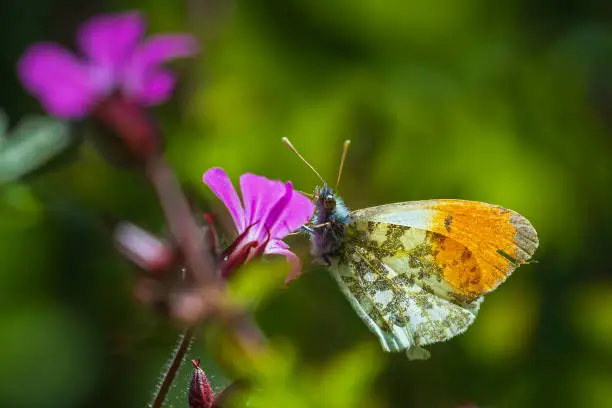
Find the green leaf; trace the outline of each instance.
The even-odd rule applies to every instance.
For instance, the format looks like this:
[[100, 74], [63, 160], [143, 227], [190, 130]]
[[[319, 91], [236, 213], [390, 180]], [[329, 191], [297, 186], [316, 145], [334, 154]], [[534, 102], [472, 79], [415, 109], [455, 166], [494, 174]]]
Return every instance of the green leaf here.
[[228, 292], [233, 301], [242, 307], [249, 310], [256, 309], [261, 303], [268, 299], [273, 295], [283, 289], [283, 283], [288, 271], [287, 263], [283, 258], [277, 257], [277, 259], [269, 259], [250, 262], [240, 268], [230, 279], [228, 283]]
[[[50, 117], [38, 116], [31, 116], [25, 118], [17, 124], [14, 130], [0, 140], [0, 182], [13, 181], [41, 167], [69, 147], [73, 139], [70, 134], [67, 123]], [[5, 123], [0, 116], [0, 131]]]
[[372, 386], [384, 363], [381, 359], [383, 355], [374, 344], [363, 344], [335, 357], [325, 364], [308, 365], [298, 357], [294, 348], [286, 343], [280, 347], [280, 343], [272, 341], [263, 357], [258, 360], [257, 369], [248, 372], [252, 386], [232, 396], [230, 406], [241, 407], [263, 408], [275, 406], [302, 408], [315, 407], [327, 407], [348, 408], [373, 406]]
[[361, 406], [371, 397], [368, 391], [382, 367], [381, 354], [377, 349], [378, 344], [366, 343], [359, 345], [339, 356], [322, 372], [311, 373], [312, 388], [317, 390], [311, 394], [320, 397], [320, 403], [328, 406], [339, 407], [354, 407]]

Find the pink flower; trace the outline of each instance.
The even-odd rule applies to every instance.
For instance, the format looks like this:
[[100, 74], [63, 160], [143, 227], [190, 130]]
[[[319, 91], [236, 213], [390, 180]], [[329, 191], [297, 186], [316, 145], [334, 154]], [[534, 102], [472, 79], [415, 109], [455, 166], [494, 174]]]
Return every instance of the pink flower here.
[[175, 58], [193, 56], [197, 51], [197, 43], [192, 36], [184, 34], [159, 34], [143, 41], [145, 22], [140, 12], [126, 12], [115, 14], [100, 15], [87, 20], [77, 31], [77, 46], [82, 55], [78, 56], [56, 43], [44, 42], [34, 44], [27, 49], [18, 62], [18, 74], [25, 88], [38, 99], [50, 114], [66, 118], [82, 118], [106, 97], [117, 91], [125, 98], [145, 106], [158, 104], [168, 99], [174, 89], [176, 77], [161, 65]]
[[282, 239], [292, 232], [296, 230], [310, 219], [314, 211], [314, 206], [309, 198], [293, 190], [291, 182], [284, 184], [279, 181], [270, 180], [264, 177], [248, 173], [241, 176], [240, 185], [244, 208], [227, 174], [221, 168], [213, 168], [204, 173], [203, 180], [226, 206], [237, 228], [239, 235], [235, 242], [226, 252], [225, 263], [230, 266], [229, 271], [238, 264], [245, 262], [260, 254], [278, 254], [286, 256], [290, 266], [290, 272], [287, 281], [299, 276], [301, 264], [299, 259]]

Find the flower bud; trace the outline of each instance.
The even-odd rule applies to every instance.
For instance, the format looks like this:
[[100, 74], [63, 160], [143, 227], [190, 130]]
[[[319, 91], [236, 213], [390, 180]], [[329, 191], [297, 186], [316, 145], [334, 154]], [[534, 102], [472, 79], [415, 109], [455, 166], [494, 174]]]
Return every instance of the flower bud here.
[[212, 389], [204, 371], [200, 367], [200, 359], [191, 361], [194, 366], [194, 371], [192, 377], [188, 395], [189, 405], [190, 408], [212, 408], [214, 405], [214, 401], [215, 397]]
[[164, 270], [170, 267], [174, 259], [174, 251], [170, 245], [149, 232], [131, 223], [125, 222], [119, 224], [114, 232], [114, 237], [120, 251], [129, 259], [145, 270], [150, 271], [159, 271]]

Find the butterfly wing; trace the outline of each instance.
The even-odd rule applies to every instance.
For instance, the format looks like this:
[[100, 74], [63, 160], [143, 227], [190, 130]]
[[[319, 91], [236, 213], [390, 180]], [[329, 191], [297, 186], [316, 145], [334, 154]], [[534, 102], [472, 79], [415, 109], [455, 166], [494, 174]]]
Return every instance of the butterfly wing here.
[[386, 205], [356, 211], [350, 214], [351, 221], [347, 227], [344, 250], [337, 267], [332, 273], [360, 316], [378, 337], [386, 350], [400, 350], [406, 347], [409, 357], [417, 358], [425, 355], [418, 346], [446, 340], [466, 330], [475, 318], [483, 294], [493, 290], [522, 262], [527, 261], [534, 253], [538, 243], [536, 232], [527, 220], [515, 212], [485, 203], [456, 200], [430, 200]]
[[529, 260], [533, 255], [538, 245], [537, 233], [529, 221], [516, 212], [494, 205], [478, 202], [458, 200], [427, 200], [379, 206], [353, 212], [351, 216], [359, 228], [372, 228], [371, 223], [375, 224], [404, 226], [428, 231], [432, 249], [437, 263], [441, 268], [442, 280], [450, 287], [457, 296], [468, 299], [476, 297], [491, 291], [501, 284], [519, 265]]
[[346, 258], [331, 270], [342, 291], [358, 314], [372, 332], [377, 335], [384, 351], [400, 351], [406, 349], [409, 359], [428, 359], [429, 352], [419, 346], [446, 340], [464, 331], [475, 319], [480, 300], [474, 301], [468, 309], [432, 293], [431, 288], [421, 282], [408, 271], [395, 271], [379, 259], [371, 252], [360, 246], [347, 247]]

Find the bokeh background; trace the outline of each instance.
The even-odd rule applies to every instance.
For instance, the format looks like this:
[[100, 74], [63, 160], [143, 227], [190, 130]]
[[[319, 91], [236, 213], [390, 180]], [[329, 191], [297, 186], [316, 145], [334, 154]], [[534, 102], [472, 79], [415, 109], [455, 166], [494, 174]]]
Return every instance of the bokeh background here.
[[[308, 267], [309, 272], [284, 290], [278, 289], [257, 311], [257, 321], [270, 339], [293, 351], [292, 374], [278, 374], [278, 388], [267, 406], [309, 406], [308, 395], [326, 399], [317, 406], [454, 407], [469, 403], [484, 407], [612, 407], [612, 218], [609, 214], [612, 189], [612, 4], [606, 1], [551, 0], [491, 2], [481, 0], [409, 2], [397, 0], [375, 1], [264, 0], [260, 2], [212, 0], [87, 2], [36, 0], [5, 0], [0, 18], [0, 104], [14, 123], [26, 114], [42, 112], [38, 103], [21, 89], [14, 69], [19, 56], [31, 41], [52, 40], [73, 46], [76, 25], [96, 12], [141, 9], [150, 20], [150, 32], [189, 31], [201, 38], [204, 52], [196, 59], [175, 64], [182, 81], [173, 101], [155, 109], [166, 135], [168, 156], [186, 187], [205, 209], [215, 199], [200, 180], [207, 168], [221, 165], [234, 180], [247, 171], [294, 182], [295, 187], [309, 192], [319, 182], [314, 174], [279, 142], [286, 135], [328, 180], [335, 180], [343, 139], [353, 140], [339, 191], [350, 208], [358, 208], [391, 202], [435, 198], [458, 198], [484, 201], [515, 209], [531, 220], [540, 235], [537, 263], [522, 267], [484, 302], [478, 320], [463, 336], [431, 347], [431, 360], [411, 363], [401, 354], [384, 354], [324, 270]], [[143, 407], [148, 401], [181, 329], [133, 300], [134, 268], [116, 252], [101, 219], [127, 219], [160, 233], [165, 227], [152, 190], [131, 172], [108, 165], [89, 143], [82, 144], [71, 163], [23, 182], [0, 185], [0, 407]], [[228, 374], [210, 358], [204, 340], [193, 344], [189, 357], [200, 356], [216, 390], [229, 383]], [[187, 406], [184, 394], [191, 369], [185, 367], [167, 406]], [[296, 236], [290, 243], [307, 260], [307, 240]]]

